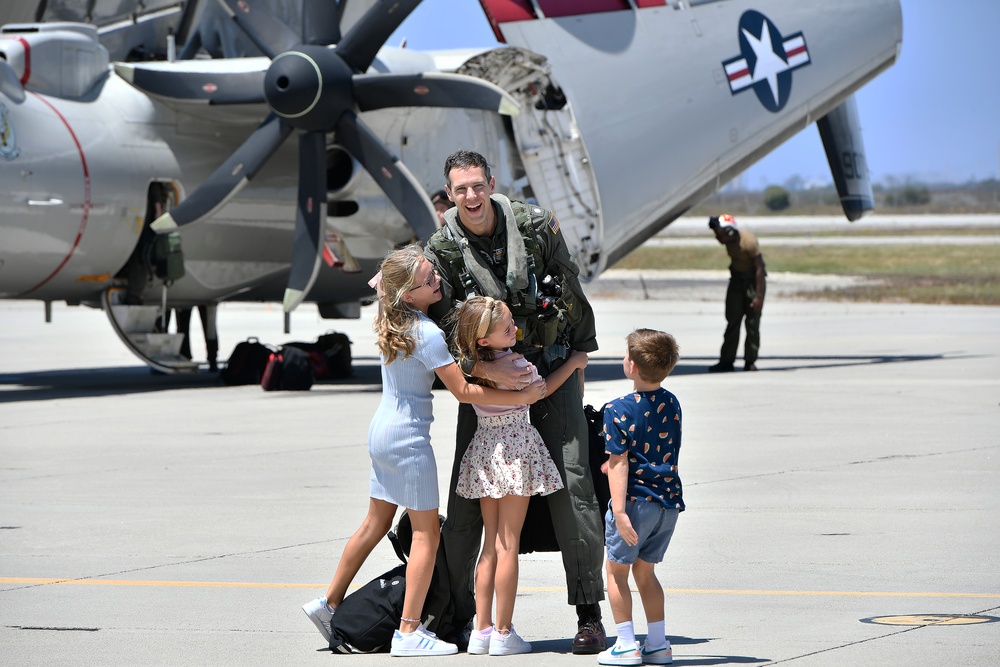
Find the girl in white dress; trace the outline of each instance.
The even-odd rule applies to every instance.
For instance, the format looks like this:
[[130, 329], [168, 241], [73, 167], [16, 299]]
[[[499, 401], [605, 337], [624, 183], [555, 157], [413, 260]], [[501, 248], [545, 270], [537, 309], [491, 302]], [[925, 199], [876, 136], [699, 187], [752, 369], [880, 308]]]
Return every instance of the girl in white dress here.
[[430, 441], [430, 424], [433, 418], [431, 388], [436, 374], [458, 400], [468, 403], [509, 404], [533, 403], [547, 394], [544, 381], [529, 385], [517, 393], [468, 384], [449, 351], [444, 334], [426, 315], [429, 306], [441, 298], [440, 278], [415, 244], [389, 253], [371, 283], [378, 293], [378, 311], [374, 324], [382, 365], [383, 397], [369, 428], [368, 445], [372, 462], [368, 515], [348, 542], [325, 597], [309, 602], [302, 608], [329, 641], [331, 618], [365, 559], [390, 529], [399, 505], [407, 509], [414, 532], [406, 572], [406, 586], [401, 624], [391, 640], [392, 656], [443, 655], [457, 652], [457, 645], [441, 640], [422, 627], [421, 616], [435, 561], [440, 535], [438, 486], [435, 460]]
[[[478, 419], [477, 431], [461, 461], [456, 492], [464, 498], [479, 499], [484, 527], [484, 541], [476, 572], [476, 631], [471, 635], [468, 652], [473, 654], [508, 655], [531, 652], [531, 646], [513, 630], [512, 616], [517, 585], [519, 539], [531, 496], [551, 494], [564, 486], [558, 470], [539, 433], [529, 421], [528, 405], [480, 405], [474, 406]], [[465, 301], [452, 316], [455, 326], [455, 344], [460, 361], [468, 365], [513, 354], [509, 348], [516, 344], [517, 328], [505, 302], [490, 297], [476, 296]], [[587, 353], [575, 351], [562, 366], [545, 378], [548, 392], [554, 392], [575, 372], [588, 364]], [[522, 359], [522, 363], [531, 369], [534, 378], [539, 377], [534, 367]], [[496, 624], [492, 619], [494, 591], [496, 599]], [[481, 381], [488, 386], [498, 386], [488, 381]]]

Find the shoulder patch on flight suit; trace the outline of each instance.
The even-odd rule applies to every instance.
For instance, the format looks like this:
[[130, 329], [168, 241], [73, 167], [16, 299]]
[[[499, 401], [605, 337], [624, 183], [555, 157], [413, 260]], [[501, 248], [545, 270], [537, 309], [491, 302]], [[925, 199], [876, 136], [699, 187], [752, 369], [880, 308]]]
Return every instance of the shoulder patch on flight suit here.
[[548, 224], [549, 224], [550, 228], [554, 234], [557, 234], [559, 230], [560, 224], [557, 217], [553, 214]]

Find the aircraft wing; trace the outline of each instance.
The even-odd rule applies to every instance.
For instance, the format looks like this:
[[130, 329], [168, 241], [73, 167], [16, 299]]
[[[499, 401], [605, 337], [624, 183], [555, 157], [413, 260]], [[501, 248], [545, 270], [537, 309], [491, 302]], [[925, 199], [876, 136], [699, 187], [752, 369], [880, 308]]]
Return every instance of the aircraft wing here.
[[606, 266], [612, 264], [793, 135], [835, 110], [863, 85], [895, 62], [903, 36], [899, 0], [841, 0], [835, 3], [812, 0], [754, 3], [743, 0], [677, 2], [666, 0], [594, 0], [590, 2], [480, 0], [499, 40], [545, 56], [551, 75], [565, 97], [596, 180]]

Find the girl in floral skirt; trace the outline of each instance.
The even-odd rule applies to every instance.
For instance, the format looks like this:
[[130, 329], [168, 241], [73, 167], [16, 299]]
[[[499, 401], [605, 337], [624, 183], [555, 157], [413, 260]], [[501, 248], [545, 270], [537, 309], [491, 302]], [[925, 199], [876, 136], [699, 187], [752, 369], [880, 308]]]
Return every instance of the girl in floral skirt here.
[[[479, 422], [473, 440], [461, 461], [456, 492], [464, 498], [479, 499], [484, 525], [484, 541], [476, 572], [476, 631], [472, 633], [468, 649], [471, 654], [510, 655], [530, 652], [532, 647], [513, 630], [512, 616], [518, 579], [518, 556], [520, 533], [532, 494], [547, 495], [563, 488], [563, 481], [541, 437], [529, 420], [528, 406], [474, 405]], [[475, 296], [464, 302], [453, 315], [455, 330], [454, 340], [460, 362], [490, 361], [510, 354], [517, 339], [517, 329], [510, 311], [504, 302], [490, 297]], [[587, 366], [588, 358], [585, 352], [573, 352], [567, 361], [545, 379], [548, 393], [552, 393], [576, 371]], [[496, 624], [492, 618], [494, 592], [496, 599]], [[501, 389], [510, 389], [496, 385], [487, 379], [481, 383]], [[535, 368], [523, 361], [537, 379]]]

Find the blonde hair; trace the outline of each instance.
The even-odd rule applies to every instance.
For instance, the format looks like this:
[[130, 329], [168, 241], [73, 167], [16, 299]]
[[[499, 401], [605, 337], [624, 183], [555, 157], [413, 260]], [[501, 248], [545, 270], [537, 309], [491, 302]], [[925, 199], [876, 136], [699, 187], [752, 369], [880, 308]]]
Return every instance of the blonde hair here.
[[[493, 349], [478, 345], [479, 339], [486, 337], [505, 315], [506, 305], [503, 301], [486, 296], [474, 296], [465, 301], [449, 315], [449, 322], [454, 326], [454, 349], [460, 363], [465, 362], [471, 365], [480, 361], [492, 361], [495, 356]], [[481, 384], [493, 385], [485, 381]]]
[[641, 328], [629, 334], [626, 339], [629, 358], [635, 365], [640, 378], [645, 382], [656, 383], [662, 382], [674, 368], [679, 360], [679, 347], [672, 335], [659, 331]]
[[377, 335], [377, 347], [386, 360], [386, 365], [397, 359], [400, 353], [404, 359], [413, 354], [416, 344], [412, 329], [419, 316], [419, 311], [404, 300], [404, 296], [413, 289], [417, 271], [421, 265], [424, 256], [419, 244], [412, 244], [403, 248], [390, 251], [380, 265], [381, 281], [378, 287], [383, 294], [378, 298], [378, 309], [373, 325], [373, 329]]

